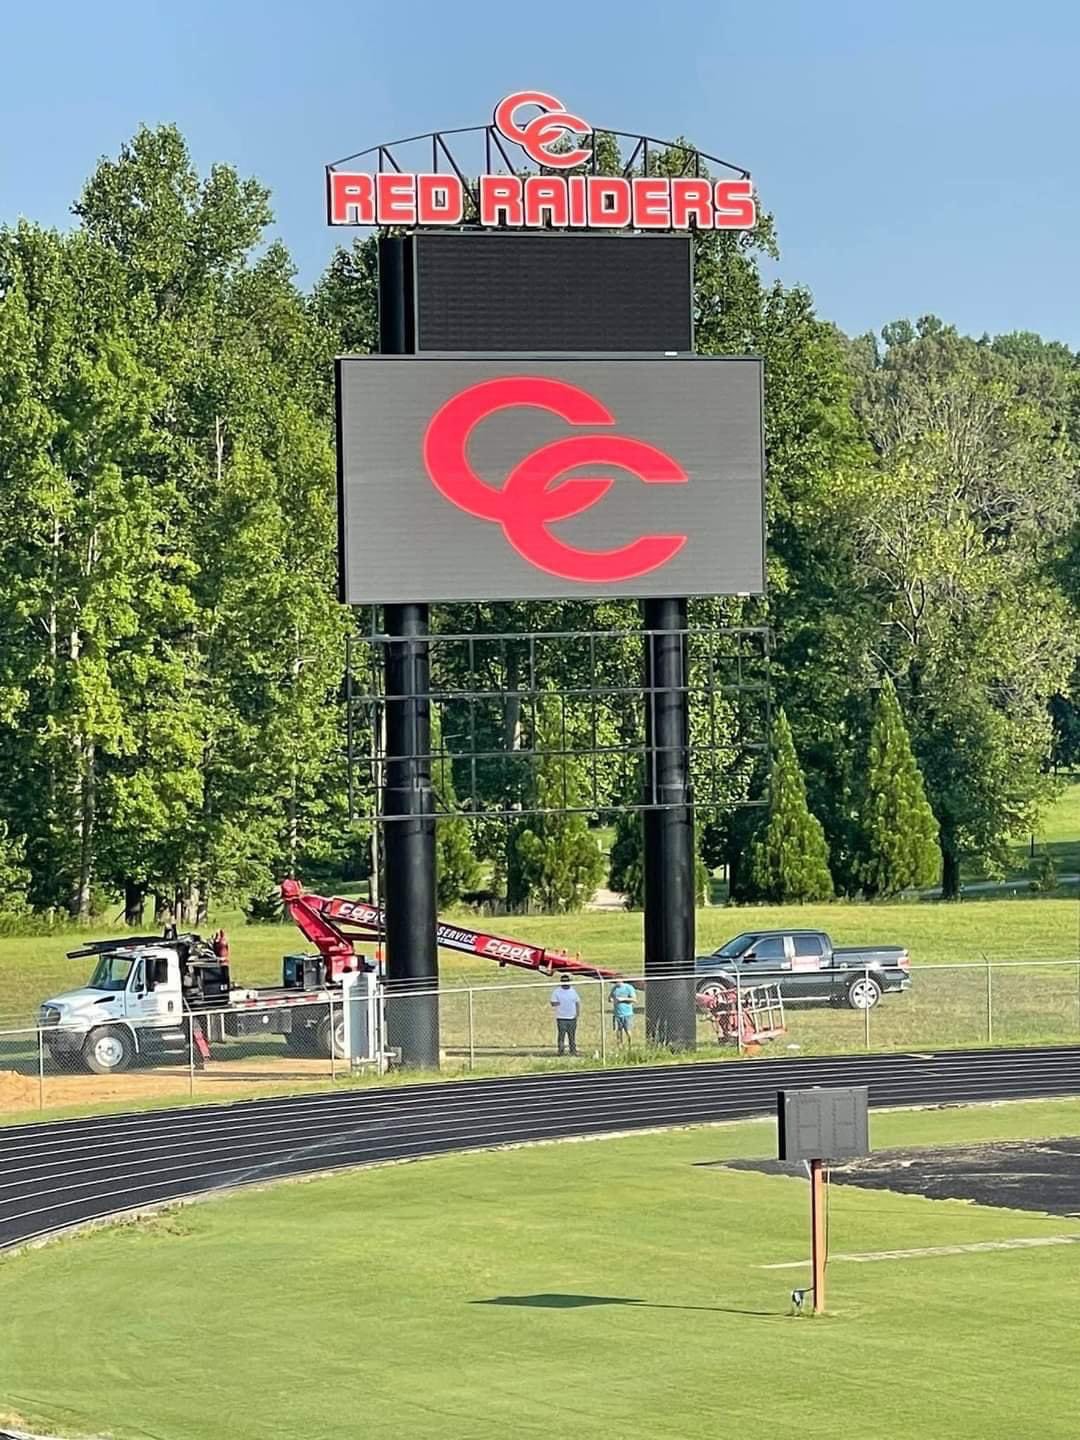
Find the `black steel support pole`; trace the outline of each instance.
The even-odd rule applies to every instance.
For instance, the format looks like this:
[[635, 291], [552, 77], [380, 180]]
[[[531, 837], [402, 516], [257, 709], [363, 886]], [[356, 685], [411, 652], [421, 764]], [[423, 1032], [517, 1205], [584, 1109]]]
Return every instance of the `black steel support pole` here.
[[400, 1049], [402, 1064], [429, 1067], [439, 1065], [438, 971], [436, 941], [435, 825], [431, 778], [428, 619], [427, 605], [400, 604], [385, 606], [386, 653], [385, 676], [386, 738], [384, 855], [385, 859], [384, 900], [386, 920], [387, 974], [387, 1025], [390, 1047]]
[[[387, 1025], [389, 1045], [399, 1050], [403, 1065], [438, 1067], [439, 1058], [438, 971], [436, 937], [435, 838], [430, 752], [429, 607], [416, 603], [384, 606], [384, 628], [388, 638], [385, 659], [386, 764], [384, 774], [384, 903], [387, 962]], [[379, 340], [381, 354], [410, 354], [415, 350], [410, 240], [383, 236], [379, 243]]]
[[643, 621], [647, 633], [645, 644], [646, 761], [645, 804], [657, 807], [644, 812], [644, 895], [646, 1034], [651, 1040], [680, 1049], [694, 1049], [696, 1038], [694, 967], [695, 941], [695, 850], [689, 756], [689, 705], [687, 683], [686, 599], [644, 600]]

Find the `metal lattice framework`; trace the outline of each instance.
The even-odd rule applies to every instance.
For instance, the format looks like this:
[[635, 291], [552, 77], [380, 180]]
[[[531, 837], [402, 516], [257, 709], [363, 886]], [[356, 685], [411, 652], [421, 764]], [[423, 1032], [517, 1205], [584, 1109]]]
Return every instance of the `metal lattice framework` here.
[[421, 761], [431, 772], [436, 815], [492, 819], [543, 813], [604, 815], [667, 808], [659, 795], [647, 789], [650, 708], [662, 702], [663, 691], [649, 689], [642, 679], [644, 646], [654, 637], [676, 638], [686, 647], [685, 687], [691, 715], [689, 754], [695, 809], [712, 814], [738, 806], [761, 804], [770, 730], [769, 636], [763, 627], [690, 626], [677, 632], [624, 628], [436, 633], [419, 643], [379, 632], [372, 617], [371, 629], [350, 639], [346, 661], [350, 817], [386, 820], [382, 787], [387, 765], [402, 757], [386, 752], [386, 706], [418, 704], [413, 698], [387, 700], [384, 682], [388, 646], [426, 645], [430, 674], [431, 742]]
[[681, 157], [666, 174], [699, 177], [721, 172], [733, 178], [750, 179], [750, 170], [680, 141], [665, 141], [637, 132], [598, 127], [581, 144], [592, 153], [589, 160], [569, 170], [535, 164], [511, 142], [504, 137], [494, 124], [434, 131], [372, 146], [329, 163], [327, 171], [347, 170], [364, 161], [377, 172], [407, 173], [420, 168], [431, 174], [454, 174], [462, 185], [473, 214], [466, 213], [466, 221], [475, 219], [480, 205], [475, 179], [476, 174], [601, 174], [604, 151], [612, 146], [616, 154], [629, 157], [621, 162], [622, 176], [654, 174], [659, 157]]

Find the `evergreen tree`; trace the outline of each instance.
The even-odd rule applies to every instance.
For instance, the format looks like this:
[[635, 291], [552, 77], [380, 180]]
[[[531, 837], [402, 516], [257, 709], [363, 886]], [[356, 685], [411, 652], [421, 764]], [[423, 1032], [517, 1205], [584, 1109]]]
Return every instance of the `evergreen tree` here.
[[610, 853], [609, 885], [613, 891], [624, 895], [627, 909], [640, 909], [644, 906], [643, 819], [641, 812], [621, 812], [618, 817]]
[[862, 817], [865, 852], [862, 874], [867, 894], [889, 896], [908, 888], [931, 885], [940, 874], [941, 858], [937, 822], [930, 807], [893, 683], [887, 676], [882, 687], [871, 732], [864, 808]]
[[784, 711], [779, 710], [774, 737], [774, 753], [767, 820], [762, 832], [753, 844], [752, 873], [755, 888], [760, 897], [779, 903], [802, 902], [827, 899], [833, 896], [833, 885], [828, 862], [828, 849], [822, 825], [809, 811], [805, 783], [795, 750], [790, 726]]
[[[471, 825], [468, 820], [451, 814], [436, 821], [436, 855], [437, 897], [440, 907], [450, 906], [459, 901], [463, 892], [475, 888], [480, 877], [480, 867], [476, 856]], [[437, 707], [433, 705], [431, 711], [431, 748], [433, 756], [433, 782], [440, 810], [451, 811], [458, 810], [458, 798], [454, 781], [451, 755], [443, 753], [441, 721]]]
[[586, 804], [589, 791], [584, 760], [560, 752], [564, 744], [558, 698], [550, 697], [539, 702], [535, 722], [535, 759], [531, 803], [538, 810], [564, 813], [535, 813], [524, 819], [512, 835], [512, 868], [517, 871], [516, 882], [528, 901], [537, 903], [548, 913], [580, 910], [603, 878], [604, 860], [584, 813], [566, 813]]
[[[645, 903], [644, 882], [644, 818], [642, 812], [622, 812], [618, 818], [610, 854], [609, 883], [612, 890], [625, 896], [626, 909], [642, 909]], [[701, 835], [697, 834], [695, 845], [695, 902], [699, 907], [706, 902], [710, 872], [701, 855]]]

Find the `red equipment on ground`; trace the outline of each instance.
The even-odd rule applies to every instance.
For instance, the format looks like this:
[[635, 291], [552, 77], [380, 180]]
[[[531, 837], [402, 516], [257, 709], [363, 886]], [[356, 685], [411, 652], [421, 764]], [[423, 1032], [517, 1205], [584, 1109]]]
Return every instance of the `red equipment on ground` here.
[[742, 1048], [756, 1048], [762, 1041], [776, 1038], [787, 1031], [782, 998], [778, 984], [760, 984], [752, 987], [719, 987], [697, 994], [698, 1007], [705, 1011], [712, 1022], [719, 1043], [741, 1042]]
[[[382, 908], [363, 901], [306, 893], [300, 882], [286, 878], [279, 887], [285, 910], [307, 939], [316, 946], [326, 965], [327, 980], [339, 981], [343, 973], [358, 969], [354, 941], [359, 938], [380, 941], [386, 932]], [[621, 979], [619, 971], [587, 963], [560, 950], [555, 950], [445, 922], [437, 923], [436, 940], [440, 947], [489, 959], [502, 966], [509, 965], [546, 974], [569, 973], [601, 979]]]

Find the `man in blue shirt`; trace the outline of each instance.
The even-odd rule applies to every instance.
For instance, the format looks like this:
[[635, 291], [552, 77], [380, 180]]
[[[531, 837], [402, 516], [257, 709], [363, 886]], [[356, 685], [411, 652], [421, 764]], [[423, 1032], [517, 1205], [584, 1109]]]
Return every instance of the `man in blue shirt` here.
[[637, 998], [635, 988], [629, 980], [620, 980], [613, 986], [610, 996], [613, 1009], [613, 1024], [618, 1044], [629, 1043], [635, 1003]]

